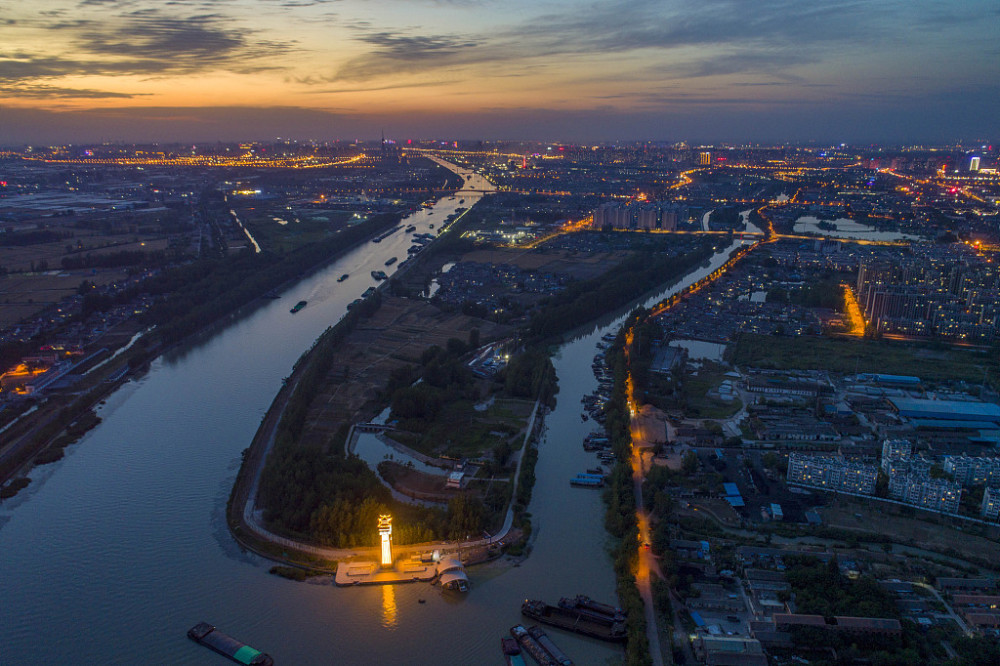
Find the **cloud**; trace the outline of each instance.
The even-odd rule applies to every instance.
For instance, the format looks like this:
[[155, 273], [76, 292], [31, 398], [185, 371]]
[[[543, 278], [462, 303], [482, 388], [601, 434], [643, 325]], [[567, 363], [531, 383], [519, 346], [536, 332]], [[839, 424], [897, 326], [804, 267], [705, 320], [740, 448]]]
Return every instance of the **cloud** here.
[[[405, 89], [443, 86], [462, 82], [458, 80], [438, 80], [436, 81], [429, 81], [408, 83], [390, 84], [379, 86], [336, 88], [309, 90], [309, 94], [339, 94], [348, 93], [371, 92]], [[313, 85], [321, 83], [328, 83], [328, 81], [310, 79], [296, 79], [296, 82], [309, 85]]]
[[[0, 82], [30, 81], [71, 76], [177, 75], [216, 70], [224, 70], [243, 74], [283, 68], [280, 58], [296, 48], [295, 40], [277, 41], [261, 38], [256, 31], [239, 27], [221, 14], [203, 14], [187, 16], [166, 15], [157, 7], [131, 11], [107, 20], [90, 18], [35, 22], [39, 27], [56, 35], [53, 42], [71, 46], [71, 56], [21, 51], [0, 53]], [[116, 0], [83, 0], [90, 3], [111, 2]]]
[[128, 99], [138, 96], [134, 94], [98, 90], [69, 88], [40, 84], [24, 84], [10, 86], [0, 85], [0, 92], [13, 98], [67, 98], [90, 99], [110, 99], [119, 98]]
[[[291, 44], [255, 39], [252, 32], [236, 27], [225, 27], [229, 22], [223, 16], [211, 14], [186, 17], [163, 16], [156, 10], [135, 11], [123, 19], [122, 24], [111, 29], [91, 23], [82, 32], [75, 44], [80, 51], [103, 56], [116, 56], [135, 59], [140, 62], [163, 61], [170, 63], [169, 69], [175, 71], [194, 71], [221, 67], [242, 72], [248, 68], [240, 62], [285, 54], [289, 49]], [[254, 71], [260, 67], [250, 66]]]
[[783, 50], [743, 50], [704, 57], [674, 64], [668, 64], [655, 68], [669, 78], [701, 78], [750, 73], [761, 74], [789, 82], [803, 81], [802, 77], [789, 73], [790, 68], [820, 62], [820, 58], [804, 52], [791, 52]]
[[[368, 53], [345, 62], [329, 81], [359, 81], [400, 74], [418, 75], [440, 69], [490, 64], [509, 72], [542, 60], [555, 67], [568, 65], [579, 59], [619, 54], [642, 55], [655, 65], [676, 57], [683, 59], [660, 70], [679, 79], [752, 72], [792, 79], [789, 68], [818, 62], [845, 45], [862, 43], [878, 35], [885, 40], [880, 28], [881, 10], [862, 0], [832, 0], [822, 3], [804, 3], [797, 0], [707, 0], [666, 3], [661, 0], [612, 0], [540, 15], [522, 22], [499, 26], [486, 33], [470, 35], [422, 34], [416, 29], [389, 31], [361, 21], [348, 26], [357, 34], [356, 41], [371, 47]], [[704, 56], [692, 55], [692, 49], [702, 49]]]
[[712, 45], [775, 48], [808, 45], [814, 48], [825, 43], [860, 42], [881, 31], [879, 17], [885, 13], [864, 0], [831, 0], [821, 3], [805, 3], [798, 0], [705, 0], [668, 4], [658, 0], [619, 0], [612, 2], [603, 2], [570, 12], [545, 15], [518, 28], [518, 33], [541, 37], [549, 34], [551, 47], [562, 52], [620, 52], [641, 49], [675, 49], [686, 46], [707, 46]]
[[478, 40], [442, 35], [411, 35], [381, 31], [369, 31], [368, 27], [354, 26], [361, 35], [358, 40], [375, 48], [366, 55], [351, 59], [342, 65], [328, 81], [361, 81], [399, 73], [417, 73], [447, 67], [487, 61], [495, 57]]

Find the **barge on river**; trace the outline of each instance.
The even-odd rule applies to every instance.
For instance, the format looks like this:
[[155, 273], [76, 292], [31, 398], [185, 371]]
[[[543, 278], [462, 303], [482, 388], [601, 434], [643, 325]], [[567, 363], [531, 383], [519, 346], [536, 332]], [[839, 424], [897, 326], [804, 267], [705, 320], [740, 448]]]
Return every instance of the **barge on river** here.
[[558, 605], [563, 609], [574, 610], [610, 625], [616, 622], [625, 622], [626, 615], [623, 609], [596, 601], [585, 595], [577, 595], [576, 597], [570, 598], [565, 597], [561, 598]]
[[543, 629], [536, 624], [528, 628], [528, 632], [551, 657], [560, 666], [574, 666], [574, 662], [551, 640]]
[[290, 309], [290, 313], [294, 314], [302, 310], [307, 305], [307, 301], [301, 300], [294, 306]]
[[536, 662], [542, 666], [556, 666], [555, 662], [551, 657], [528, 632], [528, 630], [522, 625], [516, 625], [510, 629], [511, 635], [517, 640], [524, 652], [527, 652]]
[[580, 473], [570, 480], [570, 485], [576, 487], [599, 488], [603, 487], [604, 483], [603, 475], [592, 474], [588, 473]]
[[501, 647], [507, 666], [526, 666], [524, 658], [521, 655], [521, 650], [516, 639], [509, 637], [503, 637], [501, 640]]
[[522, 605], [521, 610], [522, 614], [545, 624], [602, 640], [614, 642], [621, 642], [625, 640], [626, 634], [624, 622], [617, 622], [608, 623], [596, 620], [574, 609], [566, 609], [550, 605], [538, 600], [526, 600]]
[[215, 651], [229, 658], [238, 663], [250, 666], [273, 666], [274, 662], [270, 656], [242, 643], [235, 639], [217, 630], [215, 626], [205, 622], [201, 622], [188, 630], [187, 634], [190, 639]]

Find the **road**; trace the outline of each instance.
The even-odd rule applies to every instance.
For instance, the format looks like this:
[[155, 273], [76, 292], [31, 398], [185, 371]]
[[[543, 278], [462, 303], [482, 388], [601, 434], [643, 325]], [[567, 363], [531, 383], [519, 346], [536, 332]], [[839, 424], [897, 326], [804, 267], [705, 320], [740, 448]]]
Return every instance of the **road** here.
[[636, 576], [636, 583], [643, 601], [651, 658], [654, 666], [664, 666], [663, 654], [659, 638], [659, 632], [651, 584], [651, 573], [655, 573], [658, 577], [663, 578], [659, 565], [651, 550], [644, 545], [651, 543], [651, 536], [649, 516], [644, 506], [642, 495], [642, 486], [644, 478], [644, 466], [642, 458], [643, 449], [633, 443], [632, 452], [633, 480], [637, 509], [637, 524], [639, 532], [639, 541], [638, 568]]
[[974, 633], [960, 616], [954, 612], [950, 604], [945, 601], [934, 587], [925, 583], [917, 582], [913, 582], [912, 584], [923, 588], [931, 592], [936, 599], [946, 610], [948, 614], [967, 636], [972, 636]]
[[[634, 383], [630, 375], [627, 380], [629, 404], [633, 414], [631, 426], [633, 482], [636, 505], [637, 524], [639, 530], [637, 586], [644, 603], [651, 657], [655, 665], [664, 664], [651, 586], [650, 574], [654, 573], [663, 578], [658, 561], [644, 545], [651, 542], [649, 516], [643, 504], [642, 489], [645, 473], [642, 451], [651, 449], [652, 443], [642, 441], [643, 429], [636, 416], [639, 412], [633, 393]], [[689, 662], [695, 663], [690, 641], [684, 633], [677, 613], [682, 604], [671, 589], [675, 637]], [[732, 258], [713, 272], [681, 293], [700, 288], [721, 276], [739, 260], [739, 256]], [[626, 335], [626, 360], [630, 358], [629, 350], [634, 338], [634, 331], [630, 330]], [[668, 302], [653, 309], [653, 316], [671, 307]]]

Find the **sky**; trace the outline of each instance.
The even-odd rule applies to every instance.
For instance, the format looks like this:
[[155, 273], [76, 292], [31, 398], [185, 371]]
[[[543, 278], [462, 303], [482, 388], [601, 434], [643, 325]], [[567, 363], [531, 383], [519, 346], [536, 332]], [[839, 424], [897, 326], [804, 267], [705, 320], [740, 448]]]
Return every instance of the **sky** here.
[[598, 0], [0, 0], [0, 144], [294, 139], [307, 140], [399, 138], [519, 139], [576, 142], [648, 140], [762, 142], [784, 141], [920, 143], [993, 139], [1000, 124], [1000, 5], [996, 0]]

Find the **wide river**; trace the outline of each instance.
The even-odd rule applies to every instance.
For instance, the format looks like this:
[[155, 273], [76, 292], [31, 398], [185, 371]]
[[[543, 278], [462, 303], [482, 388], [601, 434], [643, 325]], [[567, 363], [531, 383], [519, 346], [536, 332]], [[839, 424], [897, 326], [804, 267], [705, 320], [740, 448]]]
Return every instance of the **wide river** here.
[[[296, 359], [372, 283], [369, 273], [393, 256], [405, 259], [410, 235], [401, 230], [378, 244], [368, 242], [217, 332], [155, 361], [147, 374], [116, 392], [99, 411], [104, 422], [69, 449], [63, 461], [34, 470], [29, 488], [0, 506], [0, 662], [7, 666], [26, 664], [223, 664], [231, 662], [185, 638], [185, 631], [201, 619], [274, 657], [280, 665], [339, 664], [502, 664], [498, 639], [521, 620], [519, 604], [527, 596], [555, 601], [561, 596], [581, 593], [612, 602], [615, 588], [599, 493], [568, 486], [568, 478], [596, 462], [580, 445], [593, 424], [580, 422], [580, 397], [597, 387], [590, 368], [598, 336], [621, 325], [621, 312], [561, 347], [554, 361], [560, 381], [559, 406], [548, 418], [537, 467], [537, 481], [530, 509], [536, 530], [531, 556], [518, 567], [491, 565], [470, 570], [472, 589], [466, 596], [452, 596], [426, 584], [340, 589], [328, 582], [294, 583], [269, 574], [270, 561], [241, 551], [225, 528], [224, 509], [243, 451]], [[577, 664], [602, 664], [622, 655], [620, 648], [554, 630], [550, 633]], [[467, 208], [481, 195], [467, 191], [407, 218], [421, 232], [441, 223], [464, 200]], [[723, 252], [684, 281], [695, 281], [725, 261]], [[300, 299], [309, 305], [293, 316], [288, 308]], [[669, 292], [649, 298], [650, 305]]]

